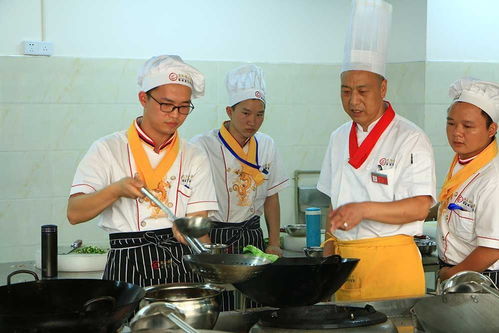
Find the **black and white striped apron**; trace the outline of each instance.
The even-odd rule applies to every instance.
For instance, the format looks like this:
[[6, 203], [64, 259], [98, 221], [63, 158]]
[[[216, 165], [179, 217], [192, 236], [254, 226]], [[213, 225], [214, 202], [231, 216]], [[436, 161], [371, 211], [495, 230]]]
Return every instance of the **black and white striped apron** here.
[[172, 228], [151, 231], [119, 233], [114, 233], [109, 235], [111, 249], [109, 250], [106, 266], [104, 272], [103, 279], [110, 280], [117, 280], [135, 284], [143, 287], [160, 284], [180, 282], [202, 282], [201, 277], [193, 273], [183, 261], [182, 256], [192, 253], [189, 247], [180, 243], [173, 236]]
[[[479, 273], [489, 277], [494, 283], [497, 287], [498, 286], [499, 280], [499, 270], [487, 270]], [[454, 265], [448, 264], [443, 261], [439, 258], [439, 264], [440, 268], [445, 267], [454, 267]]]
[[[252, 245], [264, 251], [264, 241], [263, 232], [260, 226], [260, 216], [254, 216], [250, 219], [239, 223], [225, 222], [218, 222], [214, 221], [210, 233], [211, 243], [228, 244], [227, 253], [234, 254], [242, 254], [244, 246]], [[221, 311], [230, 311], [237, 308], [235, 291], [224, 291], [221, 296]], [[248, 308], [252, 308], [262, 306], [258, 303], [248, 299], [246, 306]]]

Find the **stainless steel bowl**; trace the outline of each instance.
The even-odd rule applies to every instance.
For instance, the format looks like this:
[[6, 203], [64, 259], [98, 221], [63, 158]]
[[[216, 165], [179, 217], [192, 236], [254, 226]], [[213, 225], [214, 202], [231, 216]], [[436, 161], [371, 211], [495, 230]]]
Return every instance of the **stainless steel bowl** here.
[[288, 235], [295, 237], [302, 237], [306, 236], [306, 224], [290, 224], [285, 227], [285, 230]]
[[212, 329], [217, 321], [219, 313], [219, 305], [217, 297], [224, 289], [209, 284], [197, 283], [173, 283], [169, 284], [158, 285], [145, 288], [145, 295], [140, 304], [141, 308], [154, 302], [162, 301], [176, 306], [185, 317], [185, 322], [196, 328], [205, 329]]
[[313, 246], [315, 247], [307, 247], [303, 248], [305, 255], [308, 257], [320, 258], [323, 257], [323, 248], [318, 246]]
[[422, 256], [429, 256], [437, 249], [437, 245], [436, 242], [432, 240], [428, 237], [429, 238], [419, 238], [415, 237], [414, 240]]
[[204, 248], [205, 248], [212, 254], [222, 254], [227, 253], [228, 246], [229, 245], [216, 243], [217, 244], [203, 244]]

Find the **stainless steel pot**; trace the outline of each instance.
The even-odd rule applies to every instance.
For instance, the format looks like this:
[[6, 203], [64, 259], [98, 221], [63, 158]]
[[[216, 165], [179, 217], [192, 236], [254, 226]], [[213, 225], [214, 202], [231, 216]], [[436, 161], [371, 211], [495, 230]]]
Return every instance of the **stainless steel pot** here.
[[412, 311], [415, 315], [415, 322], [420, 332], [443, 333], [451, 332], [456, 333], [481, 332], [499, 332], [499, 322], [497, 298], [493, 295], [489, 294], [471, 293], [451, 293], [447, 294], [424, 298], [417, 302]]
[[166, 302], [175, 306], [184, 314], [186, 323], [197, 329], [212, 329], [217, 321], [219, 313], [219, 305], [218, 296], [223, 290], [222, 288], [208, 284], [198, 283], [174, 283], [168, 284], [158, 285], [145, 288], [145, 295], [140, 304], [141, 308], [151, 303], [161, 301]]

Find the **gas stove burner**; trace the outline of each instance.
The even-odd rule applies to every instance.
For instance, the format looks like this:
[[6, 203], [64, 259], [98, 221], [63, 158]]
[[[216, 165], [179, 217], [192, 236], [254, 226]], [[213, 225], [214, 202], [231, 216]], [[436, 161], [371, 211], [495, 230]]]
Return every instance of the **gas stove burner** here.
[[291, 329], [331, 329], [361, 327], [379, 324], [383, 323], [387, 321], [387, 315], [376, 311], [373, 306], [367, 305], [363, 308], [359, 307], [337, 306], [333, 304], [327, 305], [319, 305], [296, 307], [285, 308], [277, 310], [264, 311], [260, 316], [258, 324], [261, 327], [267, 327]]

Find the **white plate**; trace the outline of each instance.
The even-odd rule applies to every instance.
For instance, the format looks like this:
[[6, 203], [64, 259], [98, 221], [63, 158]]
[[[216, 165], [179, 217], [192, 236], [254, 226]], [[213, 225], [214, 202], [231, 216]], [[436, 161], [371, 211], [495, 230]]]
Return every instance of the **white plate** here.
[[[58, 254], [58, 271], [65, 272], [79, 272], [100, 271], [104, 270], [107, 259], [107, 253], [103, 254]], [[41, 269], [41, 251], [37, 249], [35, 257], [35, 267]]]

